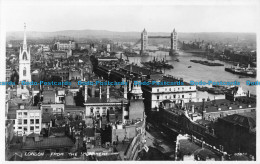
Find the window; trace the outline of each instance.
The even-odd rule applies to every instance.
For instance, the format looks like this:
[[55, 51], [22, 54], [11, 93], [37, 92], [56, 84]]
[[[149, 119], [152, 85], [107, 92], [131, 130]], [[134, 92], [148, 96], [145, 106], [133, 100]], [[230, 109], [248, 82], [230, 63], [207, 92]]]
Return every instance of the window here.
[[173, 98], [176, 98], [176, 95], [173, 95]]
[[30, 128], [30, 131], [34, 131], [34, 127], [32, 125]]
[[159, 96], [157, 96], [157, 100], [159, 100]]
[[18, 129], [22, 129], [22, 127], [18, 127]]
[[26, 76], [26, 68], [24, 66], [23, 75], [24, 76]]
[[90, 110], [91, 113], [93, 113], [93, 107], [91, 107]]
[[165, 88], [165, 91], [167, 91], [167, 88]]
[[184, 98], [184, 95], [182, 95], [182, 98]]
[[39, 124], [39, 119], [34, 120], [36, 121], [36, 124]]
[[169, 88], [169, 91], [171, 91], [171, 88]]
[[22, 124], [22, 119], [18, 119], [18, 123], [19, 125]]
[[35, 129], [39, 129], [39, 126], [35, 126]]
[[27, 114], [29, 113], [25, 112], [24, 111], [24, 116], [28, 117], [27, 116]]
[[39, 117], [40, 115], [40, 113], [35, 113], [35, 117]]
[[27, 127], [24, 127], [24, 132], [27, 132], [28, 128], [27, 130]]
[[18, 116], [22, 116], [22, 112], [18, 112]]
[[30, 113], [30, 117], [34, 117], [34, 113]]
[[30, 124], [34, 124], [34, 119], [30, 119]]
[[24, 122], [24, 124], [27, 124], [27, 119], [25, 119]]
[[167, 99], [167, 96], [165, 96], [165, 99]]
[[159, 92], [159, 89], [157, 89], [157, 92]]

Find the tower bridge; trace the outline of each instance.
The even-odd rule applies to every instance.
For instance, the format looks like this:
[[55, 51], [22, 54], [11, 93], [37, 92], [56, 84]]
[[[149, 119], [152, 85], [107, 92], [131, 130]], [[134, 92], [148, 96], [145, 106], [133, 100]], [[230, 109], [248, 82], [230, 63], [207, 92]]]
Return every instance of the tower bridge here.
[[147, 53], [148, 39], [152, 39], [163, 38], [170, 39], [171, 43], [171, 46], [169, 54], [171, 56], [175, 54], [176, 54], [177, 48], [178, 38], [177, 33], [174, 29], [170, 36], [148, 36], [148, 34], [146, 30], [144, 29], [142, 33], [141, 34], [141, 39], [137, 42], [141, 41], [141, 46], [140, 55], [148, 54]]

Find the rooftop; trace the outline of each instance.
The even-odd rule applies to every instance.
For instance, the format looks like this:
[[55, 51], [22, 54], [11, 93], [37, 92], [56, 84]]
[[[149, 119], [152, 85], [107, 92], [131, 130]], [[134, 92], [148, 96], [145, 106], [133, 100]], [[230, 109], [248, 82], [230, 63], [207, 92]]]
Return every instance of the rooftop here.
[[231, 115], [223, 118], [220, 118], [231, 123], [242, 126], [247, 128], [254, 129], [256, 126], [256, 112], [247, 112], [243, 113]]
[[34, 138], [26, 138], [26, 140], [22, 147], [23, 150], [27, 150], [44, 149], [49, 149], [54, 148], [54, 149], [58, 148], [73, 147], [74, 144], [73, 143], [71, 139], [67, 137], [52, 137], [50, 138], [44, 138], [42, 139], [44, 140], [35, 142]]
[[[217, 112], [221, 111], [236, 110], [244, 109], [249, 108], [256, 108], [256, 104], [254, 103], [250, 104], [246, 104], [242, 102], [238, 101], [233, 102], [225, 99], [217, 99], [219, 100], [205, 101], [204, 107], [205, 106], [206, 113]], [[203, 102], [191, 102], [186, 104], [189, 110], [190, 108], [191, 110], [192, 105], [194, 105], [195, 111], [200, 112], [201, 114], [202, 110], [202, 106]]]

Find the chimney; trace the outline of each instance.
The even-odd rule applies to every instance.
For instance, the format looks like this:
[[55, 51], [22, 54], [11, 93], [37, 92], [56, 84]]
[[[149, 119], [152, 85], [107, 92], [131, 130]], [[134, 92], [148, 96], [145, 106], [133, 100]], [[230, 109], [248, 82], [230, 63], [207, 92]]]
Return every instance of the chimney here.
[[86, 84], [85, 86], [85, 94], [84, 99], [86, 103], [87, 100], [88, 92], [88, 88]]
[[124, 86], [124, 98], [128, 99], [127, 98], [127, 87], [126, 78], [123, 78]]
[[206, 114], [205, 105], [205, 98], [201, 99], [203, 100], [202, 105], [202, 118], [205, 119], [205, 112]]
[[91, 92], [92, 90], [91, 95], [93, 97], [95, 97], [95, 85], [92, 85], [92, 89]]
[[181, 100], [181, 106], [183, 109], [185, 105], [184, 100]]
[[134, 64], [131, 64], [130, 67], [130, 75], [132, 72], [132, 65]]
[[131, 91], [131, 85], [132, 81], [130, 79], [129, 82], [129, 90], [127, 91]]
[[202, 148], [204, 148], [205, 141], [202, 141]]
[[99, 97], [101, 100], [102, 96], [102, 89], [100, 84], [99, 91]]
[[192, 108], [192, 113], [195, 113], [195, 105], [193, 103]]
[[109, 85], [107, 85], [107, 99], [109, 99], [109, 94], [110, 96], [109, 89]]

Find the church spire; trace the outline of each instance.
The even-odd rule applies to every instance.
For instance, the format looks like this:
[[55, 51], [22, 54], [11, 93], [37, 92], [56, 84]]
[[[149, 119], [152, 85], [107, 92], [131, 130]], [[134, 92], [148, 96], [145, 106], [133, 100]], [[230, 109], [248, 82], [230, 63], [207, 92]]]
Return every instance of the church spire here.
[[24, 23], [24, 36], [23, 45], [23, 49], [27, 49], [27, 45], [26, 36], [26, 23]]

